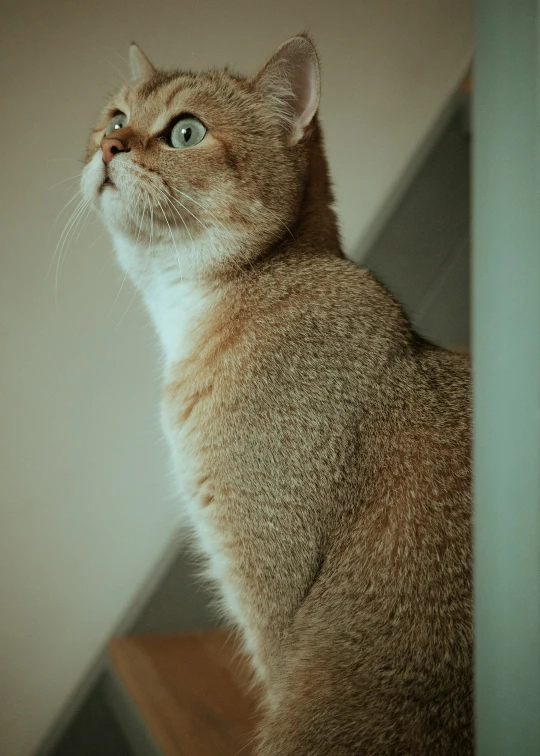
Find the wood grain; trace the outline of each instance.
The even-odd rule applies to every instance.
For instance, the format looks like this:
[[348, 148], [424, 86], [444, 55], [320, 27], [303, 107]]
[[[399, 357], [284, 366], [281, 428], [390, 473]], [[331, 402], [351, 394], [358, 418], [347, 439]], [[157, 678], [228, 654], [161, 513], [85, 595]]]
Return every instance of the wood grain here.
[[256, 695], [247, 691], [250, 685], [249, 668], [245, 658], [240, 654], [234, 637], [225, 631], [216, 630], [189, 634], [116, 637], [110, 641], [108, 651], [113, 668], [132, 698], [154, 740], [165, 756], [248, 756], [251, 752], [250, 746], [256, 722]]

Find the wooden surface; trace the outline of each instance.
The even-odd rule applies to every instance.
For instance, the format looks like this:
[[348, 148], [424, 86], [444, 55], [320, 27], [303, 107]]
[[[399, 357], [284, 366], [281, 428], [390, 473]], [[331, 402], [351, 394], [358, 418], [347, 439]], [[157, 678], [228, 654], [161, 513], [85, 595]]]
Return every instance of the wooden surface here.
[[249, 684], [249, 668], [244, 657], [238, 654], [235, 642], [226, 631], [215, 630], [190, 634], [117, 637], [111, 640], [108, 649], [112, 667], [131, 697], [155, 742], [165, 756], [248, 756], [252, 752], [250, 746], [256, 720], [256, 704], [254, 695], [247, 692]]

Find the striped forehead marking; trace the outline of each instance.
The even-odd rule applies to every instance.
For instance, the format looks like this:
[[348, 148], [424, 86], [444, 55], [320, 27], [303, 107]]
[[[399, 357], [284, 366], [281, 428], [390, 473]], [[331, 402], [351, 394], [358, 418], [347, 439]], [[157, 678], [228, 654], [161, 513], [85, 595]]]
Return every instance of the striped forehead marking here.
[[171, 119], [172, 115], [169, 111], [159, 114], [152, 123], [150, 129], [150, 133], [155, 134], [159, 133], [165, 129]]
[[141, 111], [145, 112], [146, 118], [150, 125], [149, 129], [151, 133], [158, 133], [163, 130], [174, 116], [179, 114], [181, 107], [179, 102], [175, 107], [171, 108], [172, 103], [182, 92], [190, 82], [178, 75], [171, 79], [156, 82], [155, 86], [151, 88], [147, 85], [135, 92], [135, 101], [142, 100], [139, 107]]

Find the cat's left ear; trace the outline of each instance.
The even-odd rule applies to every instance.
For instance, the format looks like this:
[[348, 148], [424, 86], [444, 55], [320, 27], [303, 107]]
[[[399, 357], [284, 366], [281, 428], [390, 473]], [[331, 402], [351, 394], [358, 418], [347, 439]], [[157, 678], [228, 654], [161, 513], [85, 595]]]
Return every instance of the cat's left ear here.
[[296, 36], [281, 45], [259, 73], [253, 79], [258, 90], [268, 98], [275, 108], [277, 115], [284, 123], [288, 133], [290, 144], [295, 144], [308, 134], [319, 105], [320, 93], [320, 77], [318, 57], [314, 46], [307, 36]]
[[135, 43], [130, 44], [129, 58], [131, 77], [131, 81], [135, 82], [149, 77], [155, 73], [155, 69], [146, 56]]

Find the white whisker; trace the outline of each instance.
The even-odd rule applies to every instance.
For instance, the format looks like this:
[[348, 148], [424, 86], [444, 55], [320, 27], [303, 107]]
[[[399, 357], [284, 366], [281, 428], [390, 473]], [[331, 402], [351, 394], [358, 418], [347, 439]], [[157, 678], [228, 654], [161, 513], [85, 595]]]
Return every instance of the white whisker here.
[[[179, 217], [182, 222], [184, 227], [188, 234], [190, 238], [191, 244], [190, 252], [191, 256], [192, 264], [196, 267], [199, 274], [199, 284], [200, 282], [200, 270], [198, 265], [195, 265], [198, 261], [199, 254], [194, 242], [194, 240], [188, 226], [179, 209], [175, 208], [172, 202], [170, 197], [163, 192], [163, 194], [168, 204], [171, 208], [175, 217]], [[175, 219], [175, 221], [177, 228], [179, 227]]]
[[226, 226], [206, 207], [189, 195], [175, 187], [170, 187], [175, 191], [182, 195], [192, 202], [200, 207], [206, 212], [226, 231], [230, 233]]
[[172, 242], [175, 249], [180, 275], [182, 275], [182, 271], [179, 253], [173, 233], [167, 217], [162, 205], [156, 197], [156, 201], [160, 208], [169, 230]]
[[91, 204], [89, 201], [87, 204], [87, 211], [85, 216], [84, 217], [77, 233], [76, 240], [78, 240], [86, 227], [86, 225], [92, 209]]
[[49, 231], [48, 239], [49, 240], [52, 229], [62, 214], [72, 202], [73, 203], [79, 196], [82, 197], [82, 195], [80, 188], [71, 199], [66, 202], [66, 203], [56, 216], [51, 226], [51, 231]]
[[125, 84], [129, 87], [129, 82], [127, 78], [113, 62], [108, 59], [104, 59], [110, 66], [114, 68], [114, 69], [119, 75], [123, 80]]
[[[63, 240], [64, 235], [65, 235], [72, 220], [78, 211], [84, 204], [84, 199], [81, 197], [76, 207], [70, 214], [68, 219], [63, 228], [50, 261], [45, 279], [46, 281], [50, 272], [50, 271]], [[62, 213], [71, 203], [78, 199], [81, 194], [79, 190], [73, 198], [66, 203], [53, 222], [52, 227], [56, 222]], [[49, 230], [49, 238], [51, 232]]]
[[[145, 261], [145, 264], [141, 275], [141, 279], [143, 279], [145, 274], [148, 263], [153, 242], [153, 228], [154, 224], [153, 213], [153, 208], [150, 202], [150, 217], [151, 221], [150, 230], [150, 234]], [[117, 331], [127, 314], [130, 308], [138, 293], [136, 287], [135, 290], [126, 309], [120, 319], [115, 328], [115, 331]]]
[[82, 171], [72, 176], [68, 177], [61, 180], [55, 183], [48, 187], [48, 191], [66, 182], [71, 181], [72, 181], [81, 177], [82, 173]]
[[[200, 266], [194, 263], [199, 262], [194, 259], [194, 253], [199, 258], [199, 253], [194, 241], [193, 237], [183, 216], [179, 209], [175, 208], [173, 204], [174, 198], [172, 198], [162, 189], [158, 187], [158, 190], [163, 196], [172, 210], [175, 217], [179, 217], [182, 222], [184, 227], [190, 238], [191, 242], [191, 255], [192, 261], [198, 272], [199, 278], [199, 284], [200, 282]], [[175, 219], [176, 226], [179, 227]], [[206, 229], [207, 227], [202, 224]]]
[[[192, 197], [184, 192], [173, 186], [173, 190], [180, 193], [192, 202], [198, 205], [210, 215], [224, 228], [222, 222], [217, 219], [211, 212], [208, 208], [206, 208], [200, 203]], [[284, 222], [276, 213], [271, 213], [266, 207], [264, 212], [271, 215], [274, 219], [278, 221], [287, 231], [293, 240], [295, 239], [294, 235], [288, 226]]]
[[[182, 195], [192, 202], [200, 207], [213, 218], [233, 244], [237, 247], [238, 240], [222, 222], [206, 207], [186, 193], [171, 185], [172, 190]], [[189, 210], [185, 205], [175, 198], [175, 201], [179, 203], [186, 210], [202, 225], [209, 231], [208, 227]], [[252, 264], [248, 256], [242, 254], [242, 249], [237, 250], [241, 255], [242, 259], [253, 268]], [[232, 257], [231, 260], [241, 272], [241, 267]]]
[[[175, 198], [170, 198], [172, 199], [180, 206], [185, 210], [201, 225], [202, 225], [205, 230], [210, 230], [208, 226], [205, 224], [190, 210], [185, 205]], [[173, 191], [175, 191], [174, 188]]]
[[104, 237], [106, 232], [104, 231], [102, 231], [94, 240], [88, 247], [89, 250], [93, 248], [97, 243], [99, 241]]
[[47, 163], [64, 161], [81, 163], [84, 162], [79, 159], [62, 157], [60, 158], [55, 158], [49, 159], [46, 161]]
[[55, 279], [55, 301], [58, 306], [58, 282], [62, 259], [68, 248], [77, 230], [78, 225], [83, 215], [89, 204], [89, 202], [83, 198], [76, 207], [66, 225], [57, 245], [58, 252], [57, 257]]
[[[128, 274], [127, 270], [126, 270], [119, 289], [115, 299], [107, 317], [109, 319], [113, 312], [123, 289]], [[139, 239], [143, 221], [146, 211], [146, 201], [140, 218], [137, 235], [135, 243], [135, 249], [137, 249]]]

